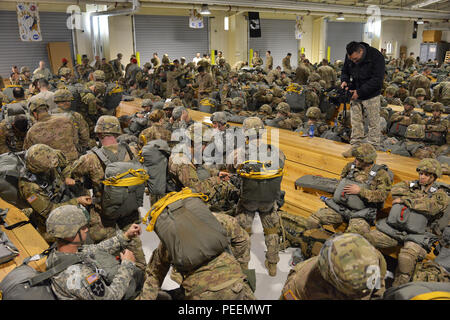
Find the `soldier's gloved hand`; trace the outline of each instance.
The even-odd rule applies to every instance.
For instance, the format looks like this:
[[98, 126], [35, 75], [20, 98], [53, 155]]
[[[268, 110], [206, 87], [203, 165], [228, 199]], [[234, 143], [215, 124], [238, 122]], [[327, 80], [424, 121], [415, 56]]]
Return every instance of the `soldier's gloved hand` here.
[[141, 227], [137, 224], [132, 224], [129, 229], [125, 232], [125, 236], [130, 239], [134, 238], [135, 237], [140, 235], [141, 233]]
[[134, 262], [135, 262], [135, 258], [134, 254], [130, 250], [126, 249], [124, 251], [120, 253], [120, 259], [123, 260], [128, 260]]

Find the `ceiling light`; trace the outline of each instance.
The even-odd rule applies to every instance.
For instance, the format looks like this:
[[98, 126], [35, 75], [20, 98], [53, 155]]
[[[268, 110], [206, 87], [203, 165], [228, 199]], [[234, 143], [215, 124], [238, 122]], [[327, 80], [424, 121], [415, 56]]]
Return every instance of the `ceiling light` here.
[[424, 24], [423, 20], [421, 19], [423, 18], [419, 18], [417, 21], [417, 24]]
[[229, 30], [229, 18], [230, 17], [226, 16], [224, 18], [224, 30], [227, 31]]
[[208, 15], [212, 13], [209, 10], [208, 5], [204, 4], [201, 9], [200, 14], [204, 15]]
[[336, 20], [345, 20], [345, 18], [343, 14], [344, 13], [339, 13], [336, 18]]

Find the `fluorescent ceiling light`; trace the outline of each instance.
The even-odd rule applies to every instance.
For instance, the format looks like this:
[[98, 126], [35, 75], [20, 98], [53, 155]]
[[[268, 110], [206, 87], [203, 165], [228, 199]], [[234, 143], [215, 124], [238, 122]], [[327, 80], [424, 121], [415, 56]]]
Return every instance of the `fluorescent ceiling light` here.
[[204, 4], [201, 9], [200, 14], [204, 15], [208, 15], [212, 13], [209, 10], [208, 5]]
[[336, 20], [345, 20], [345, 18], [343, 14], [341, 13], [340, 12], [336, 18]]
[[230, 17], [226, 16], [224, 18], [224, 30], [227, 31], [229, 30], [229, 18]]

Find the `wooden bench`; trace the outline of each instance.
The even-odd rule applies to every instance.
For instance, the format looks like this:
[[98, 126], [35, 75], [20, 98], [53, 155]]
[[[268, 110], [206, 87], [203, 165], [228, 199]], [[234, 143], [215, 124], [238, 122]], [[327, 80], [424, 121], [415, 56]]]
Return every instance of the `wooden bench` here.
[[[393, 105], [388, 105], [388, 107], [393, 108], [391, 109], [395, 112], [400, 112], [404, 111], [404, 107], [403, 106]], [[421, 108], [414, 108], [414, 111], [419, 112], [424, 112]], [[431, 117], [433, 116], [431, 112], [425, 112], [426, 115], [427, 116]], [[447, 114], [441, 113], [441, 117], [444, 118], [445, 118], [449, 115]]]
[[[7, 230], [1, 225], [2, 232], [3, 230], [19, 251], [19, 255], [9, 262], [0, 265], [0, 281], [13, 269], [21, 264], [24, 258], [38, 254], [46, 250], [49, 246], [47, 243], [35, 228], [31, 224], [27, 224], [20, 227], [15, 228], [12, 230]], [[9, 225], [15, 224], [15, 223], [29, 220], [22, 211], [0, 199], [0, 208], [9, 208], [5, 221]], [[40, 260], [35, 262], [31, 262], [29, 265], [40, 271], [45, 271], [45, 259]]]

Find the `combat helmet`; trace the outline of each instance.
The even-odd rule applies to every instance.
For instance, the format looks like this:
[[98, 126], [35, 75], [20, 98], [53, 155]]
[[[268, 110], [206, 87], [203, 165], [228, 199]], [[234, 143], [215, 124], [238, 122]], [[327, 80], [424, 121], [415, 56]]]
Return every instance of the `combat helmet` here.
[[54, 102], [66, 102], [71, 101], [73, 100], [73, 96], [71, 92], [69, 90], [65, 89], [59, 89], [55, 91], [54, 96]]
[[426, 92], [424, 88], [417, 88], [414, 93], [414, 95], [416, 98], [420, 96], [426, 96]]
[[367, 163], [374, 163], [377, 157], [377, 154], [375, 149], [372, 145], [368, 143], [364, 143], [359, 146], [352, 152], [354, 157], [358, 160]]
[[396, 93], [398, 89], [394, 86], [388, 86], [385, 90], [385, 94], [388, 94], [394, 96]]
[[405, 98], [403, 102], [404, 105], [409, 105], [415, 107], [417, 106], [417, 99], [415, 97], [409, 96]]
[[417, 172], [424, 172], [433, 174], [437, 177], [435, 178], [440, 178], [442, 175], [442, 171], [441, 164], [436, 159], [428, 158], [424, 158], [426, 159], [422, 159], [416, 169]]
[[186, 108], [182, 106], [176, 106], [173, 110], [172, 114], [172, 118], [175, 120], [176, 120], [180, 119], [184, 111], [186, 111]]
[[232, 106], [234, 107], [238, 106], [237, 107], [243, 108], [244, 106], [244, 99], [241, 97], [236, 97], [232, 99]]
[[262, 121], [259, 117], [247, 117], [243, 122], [242, 128], [244, 132], [244, 134], [248, 135], [251, 131], [252, 129], [257, 131], [264, 129], [264, 125]]
[[199, 122], [195, 122], [187, 128], [186, 134], [187, 134], [189, 138], [192, 143], [198, 143], [200, 140], [203, 144], [207, 144], [212, 141], [214, 137], [213, 132], [213, 130], [207, 126]]
[[88, 225], [88, 221], [86, 216], [82, 209], [74, 205], [64, 205], [52, 210], [46, 221], [46, 230], [49, 235], [53, 237], [61, 239], [68, 238], [74, 238], [77, 234], [81, 228]]
[[153, 101], [150, 99], [143, 99], [141, 105], [141, 107], [152, 107], [153, 105]]
[[318, 257], [318, 267], [323, 279], [332, 285], [340, 292], [350, 297], [359, 298], [368, 298], [377, 286], [383, 284], [387, 269], [385, 260], [381, 253], [362, 236], [354, 233], [345, 233], [343, 234], [337, 234], [328, 239], [322, 247]]
[[425, 138], [425, 125], [417, 124], [412, 124], [408, 126], [406, 131], [405, 134], [405, 138], [410, 139], [417, 140], [421, 140]]
[[218, 122], [222, 124], [226, 124], [227, 122], [227, 116], [225, 112], [219, 111], [217, 112], [215, 112], [211, 115], [210, 120], [213, 122]]
[[29, 108], [30, 112], [31, 113], [35, 112], [38, 108], [43, 107], [45, 107], [48, 111], [49, 107], [48, 104], [44, 99], [38, 98], [40, 99], [37, 99], [32, 102], [31, 103]]
[[267, 114], [271, 114], [272, 112], [272, 108], [271, 106], [267, 104], [263, 104], [259, 109], [259, 112], [262, 113]]
[[95, 70], [93, 74], [95, 81], [104, 81], [105, 79], [105, 75], [104, 71], [100, 70]]
[[316, 120], [320, 118], [321, 114], [321, 112], [319, 108], [317, 107], [310, 107], [306, 112], [306, 117], [310, 119], [314, 119]]
[[57, 167], [59, 163], [58, 151], [45, 144], [35, 144], [30, 147], [26, 152], [25, 157], [25, 161], [27, 169], [31, 172], [37, 174], [47, 172]]
[[438, 111], [442, 113], [444, 111], [444, 107], [442, 103], [438, 102], [434, 103], [433, 104], [431, 107], [431, 111], [434, 112], [438, 112]]
[[102, 115], [97, 121], [94, 130], [95, 133], [106, 134], [113, 134], [120, 135], [121, 133], [121, 129], [119, 120], [114, 116], [106, 115]]
[[284, 102], [280, 102], [276, 108], [276, 112], [277, 111], [285, 115], [288, 115], [290, 112], [290, 107], [288, 103]]
[[314, 72], [308, 77], [308, 81], [309, 83], [312, 82], [317, 82], [321, 80], [321, 76], [318, 73]]

